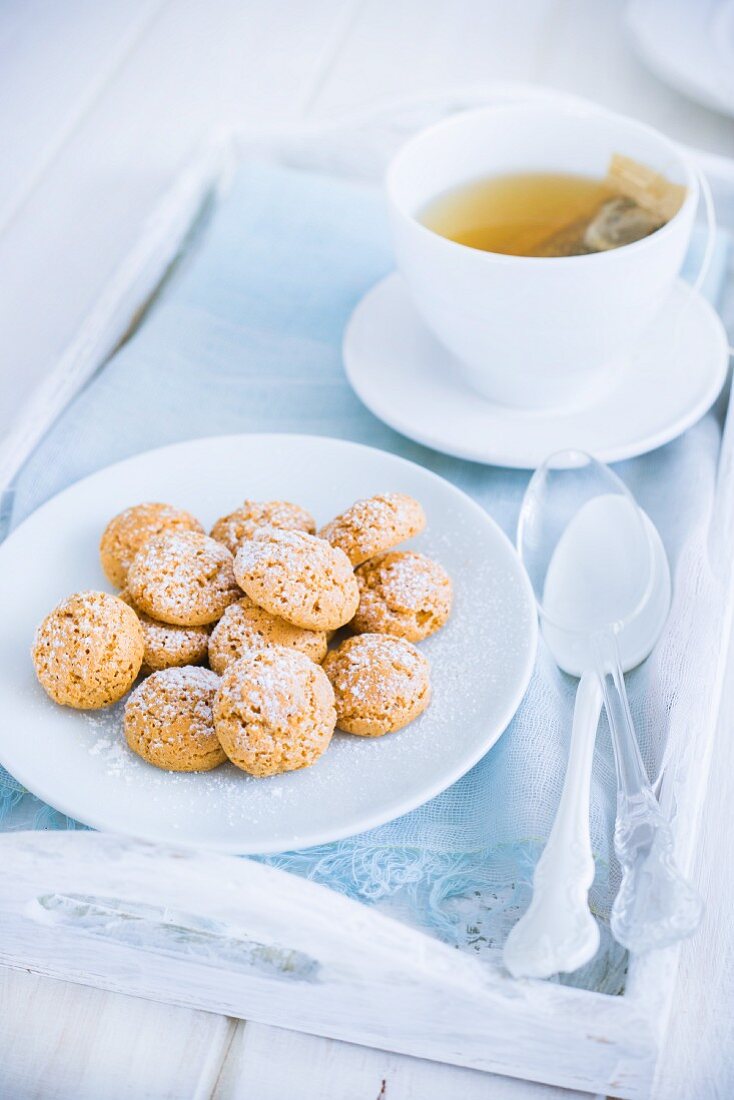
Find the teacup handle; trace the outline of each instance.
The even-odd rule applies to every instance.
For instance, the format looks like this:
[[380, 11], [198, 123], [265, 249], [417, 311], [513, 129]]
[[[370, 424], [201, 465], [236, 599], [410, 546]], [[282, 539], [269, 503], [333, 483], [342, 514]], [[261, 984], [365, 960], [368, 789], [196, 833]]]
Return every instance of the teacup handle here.
[[703, 202], [706, 218], [707, 238], [698, 273], [692, 284], [692, 289], [696, 292], [700, 292], [709, 270], [714, 252], [716, 240], [716, 228], [717, 224], [714, 203], [710, 185], [703, 171], [698, 165], [694, 163], [693, 167], [699, 184], [701, 198]]
[[[716, 219], [714, 203], [710, 185], [703, 171], [693, 160], [691, 165], [699, 184], [700, 199], [703, 203], [706, 216], [706, 226], [707, 236], [697, 275], [693, 281], [689, 283], [691, 294], [686, 298], [673, 323], [679, 326], [696, 295], [700, 294], [712, 262], [716, 241]], [[664, 767], [667, 762], [664, 757], [656, 783], [660, 782]]]

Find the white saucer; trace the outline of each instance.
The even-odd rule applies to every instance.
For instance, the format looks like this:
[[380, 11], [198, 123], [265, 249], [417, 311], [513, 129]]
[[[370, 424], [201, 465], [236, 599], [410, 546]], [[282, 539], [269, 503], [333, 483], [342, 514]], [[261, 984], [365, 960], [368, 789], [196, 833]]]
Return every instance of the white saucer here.
[[625, 14], [627, 26], [635, 46], [642, 59], [655, 74], [673, 88], [707, 107], [734, 116], [734, 0], [629, 0]]
[[648, 452], [680, 435], [707, 411], [722, 388], [728, 368], [728, 340], [723, 325], [710, 304], [679, 280], [654, 324], [626, 363], [619, 367], [616, 382], [592, 403], [569, 411], [524, 411], [495, 404], [472, 391], [460, 376], [460, 367], [422, 322], [409, 297], [402, 277], [395, 273], [381, 281], [360, 301], [345, 331], [343, 354], [347, 375], [358, 396], [373, 413], [401, 434], [439, 451], [472, 461], [517, 468], [534, 469], [552, 452], [568, 447], [588, 451], [604, 462], [616, 461]]

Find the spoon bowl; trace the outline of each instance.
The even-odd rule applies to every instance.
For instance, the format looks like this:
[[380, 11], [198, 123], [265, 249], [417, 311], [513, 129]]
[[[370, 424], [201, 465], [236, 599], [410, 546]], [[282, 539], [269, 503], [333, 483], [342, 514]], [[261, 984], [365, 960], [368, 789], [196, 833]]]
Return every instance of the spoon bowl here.
[[[567, 537], [558, 545], [546, 578], [543, 607], [551, 609], [551, 614], [541, 614], [541, 626], [544, 638], [556, 662], [564, 672], [578, 678], [595, 666], [587, 631], [560, 627], [553, 615], [555, 609], [567, 607], [574, 597], [567, 589], [573, 585], [577, 576], [579, 535], [582, 527], [595, 527], [595, 537], [610, 524], [619, 523], [631, 530], [633, 517], [635, 524], [641, 522], [650, 552], [649, 565], [651, 576], [646, 584], [644, 598], [629, 615], [613, 617], [611, 602], [599, 611], [599, 600], [592, 614], [600, 620], [607, 618], [606, 627], [615, 631], [623, 673], [631, 671], [648, 657], [661, 634], [669, 613], [671, 597], [671, 582], [669, 565], [659, 533], [647, 515], [638, 507], [636, 518], [630, 515], [626, 502], [621, 497], [604, 495], [593, 500], [581, 509], [567, 533]], [[608, 598], [614, 586], [614, 567], [606, 575], [609, 587], [605, 590]]]
[[[606, 466], [580, 451], [565, 451], [550, 457], [535, 473], [526, 490], [519, 521], [517, 539], [518, 551], [532, 583], [543, 627], [551, 627], [560, 652], [565, 650], [573, 636], [582, 640], [609, 629], [619, 633], [646, 604], [654, 582], [655, 550], [651, 524], [644, 522], [641, 511], [624, 483]], [[581, 670], [589, 665], [584, 659]]]

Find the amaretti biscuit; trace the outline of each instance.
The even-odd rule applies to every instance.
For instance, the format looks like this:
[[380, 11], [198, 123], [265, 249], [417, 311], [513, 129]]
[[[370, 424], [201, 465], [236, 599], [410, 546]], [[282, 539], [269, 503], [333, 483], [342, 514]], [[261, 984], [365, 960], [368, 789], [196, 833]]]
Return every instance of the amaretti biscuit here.
[[360, 592], [360, 604], [351, 625], [357, 633], [374, 632], [395, 635], [413, 642], [421, 641], [434, 633], [444, 625], [450, 614], [452, 602], [452, 582], [441, 565], [421, 553], [410, 551], [392, 551], [371, 559], [357, 569], [356, 576]]
[[94, 709], [108, 706], [120, 699], [131, 687], [140, 671], [144, 652], [143, 631], [135, 612], [119, 598], [104, 592], [88, 591], [72, 595], [48, 614], [37, 630], [32, 650], [32, 657], [37, 677], [47, 694], [57, 703], [79, 709]]
[[285, 501], [273, 501], [259, 502], [246, 500], [243, 505], [217, 521], [211, 531], [211, 537], [223, 543], [235, 555], [243, 539], [250, 538], [261, 526], [270, 526], [285, 530], [301, 530], [314, 535], [316, 528], [315, 520], [307, 510], [296, 504]]
[[128, 571], [138, 551], [153, 537], [166, 531], [187, 530], [202, 533], [204, 529], [196, 518], [187, 512], [164, 503], [145, 503], [127, 508], [111, 519], [103, 533], [100, 544], [100, 561], [105, 574], [112, 584], [119, 588], [125, 586]]
[[221, 680], [214, 706], [215, 729], [221, 745], [232, 763], [252, 775], [263, 777], [307, 767], [315, 763], [330, 744], [335, 724], [334, 693], [323, 669], [297, 650], [278, 646], [270, 646], [251, 651], [228, 667]]
[[201, 664], [207, 659], [209, 639], [212, 629], [211, 625], [181, 626], [162, 622], [151, 617], [136, 607], [126, 588], [119, 593], [119, 598], [130, 605], [138, 616], [143, 632], [144, 644], [143, 671], [159, 671], [167, 668]]
[[348, 639], [326, 657], [322, 666], [334, 689], [338, 728], [344, 732], [370, 737], [376, 737], [399, 730], [417, 718], [427, 707], [431, 699], [430, 667], [427, 659], [408, 640], [381, 634], [361, 634]]
[[326, 541], [301, 531], [285, 531], [266, 526], [256, 531], [252, 538], [242, 543], [235, 558], [235, 576], [239, 585], [255, 604], [296, 626], [318, 631], [336, 630], [351, 620], [358, 606], [359, 594], [356, 580], [348, 558], [343, 552]]
[[226, 608], [242, 595], [235, 581], [232, 555], [224, 545], [203, 534], [187, 531], [177, 531], [162, 534], [148, 541], [135, 558], [128, 574], [127, 590], [135, 605], [156, 620], [182, 626], [206, 625], [219, 619]]
[[153, 673], [132, 693], [125, 706], [124, 725], [125, 738], [131, 750], [148, 762], [162, 769], [184, 772], [209, 771], [227, 760], [214, 730], [213, 705], [220, 679], [213, 671], [199, 667], [189, 666], [181, 668], [170, 668]]
[[313, 631], [295, 626], [255, 605], [246, 596], [228, 607], [214, 629], [209, 642], [209, 661], [213, 670], [220, 674], [234, 661], [242, 657], [251, 649], [273, 644], [291, 647], [298, 650], [317, 663], [322, 661], [327, 651], [327, 634], [322, 631]]
[[354, 567], [416, 535], [424, 529], [426, 521], [425, 514], [420, 503], [410, 496], [399, 493], [386, 493], [358, 501], [323, 527], [319, 533], [320, 537], [326, 540], [346, 553]]

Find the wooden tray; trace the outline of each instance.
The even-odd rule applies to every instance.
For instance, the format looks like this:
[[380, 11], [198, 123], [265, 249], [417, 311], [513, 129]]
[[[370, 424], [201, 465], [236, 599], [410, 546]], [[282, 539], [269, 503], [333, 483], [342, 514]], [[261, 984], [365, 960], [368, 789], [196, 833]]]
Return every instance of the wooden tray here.
[[[315, 884], [248, 860], [158, 846], [92, 832], [20, 832], [0, 834], [3, 873], [0, 897], [0, 963], [75, 982], [517, 1077], [626, 1098], [645, 1098], [650, 1093], [673, 994], [679, 951], [676, 947], [631, 960], [625, 995], [613, 997], [545, 982], [512, 980], [497, 963], [476, 960], [377, 912]], [[31, 447], [70, 398], [137, 325], [152, 295], [191, 237], [201, 231], [237, 160], [245, 151], [318, 166], [327, 150], [331, 169], [339, 172], [341, 156], [353, 175], [356, 149], [365, 178], [380, 169], [388, 148], [427, 120], [430, 106], [420, 102], [402, 112], [289, 134], [249, 135], [221, 133], [177, 181], [0, 456], [0, 485], [7, 484]], [[728, 416], [722, 446], [714, 525], [709, 534], [709, 557], [730, 597], [715, 613], [721, 655], [700, 695], [699, 720], [669, 764], [660, 796], [664, 811], [675, 812], [677, 857], [683, 870], [690, 870], [700, 821], [729, 648], [734, 603], [730, 584], [734, 523], [732, 416]]]

